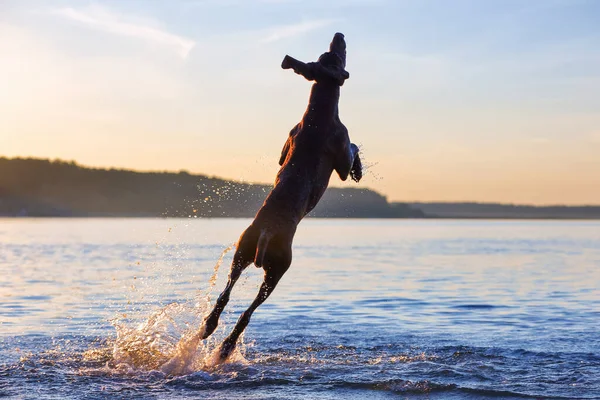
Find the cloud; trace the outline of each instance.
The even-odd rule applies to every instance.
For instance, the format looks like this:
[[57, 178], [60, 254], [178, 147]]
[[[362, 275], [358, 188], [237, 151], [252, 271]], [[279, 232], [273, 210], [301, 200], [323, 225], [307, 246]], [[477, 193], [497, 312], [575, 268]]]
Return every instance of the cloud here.
[[338, 20], [333, 19], [323, 19], [317, 20], [303, 22], [295, 24], [273, 27], [268, 30], [268, 35], [261, 40], [263, 43], [274, 42], [286, 38], [302, 35], [303, 34], [332, 24]]
[[161, 45], [172, 49], [181, 57], [185, 59], [196, 43], [192, 40], [140, 22], [135, 22], [130, 18], [110, 12], [103, 7], [93, 6], [83, 10], [79, 10], [69, 7], [53, 10], [52, 13], [79, 23], [89, 28], [117, 35], [140, 39], [150, 43]]
[[551, 141], [549, 138], [541, 136], [534, 136], [529, 139], [529, 142], [533, 144], [540, 145], [550, 143]]

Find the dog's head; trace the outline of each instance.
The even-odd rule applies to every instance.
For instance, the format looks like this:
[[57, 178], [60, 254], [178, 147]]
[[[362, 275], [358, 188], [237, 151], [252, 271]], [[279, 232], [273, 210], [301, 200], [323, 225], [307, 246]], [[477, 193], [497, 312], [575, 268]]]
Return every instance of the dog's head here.
[[345, 70], [346, 62], [346, 42], [342, 33], [336, 33], [331, 41], [329, 51], [322, 54], [316, 62], [305, 64], [288, 56], [285, 57], [281, 67], [285, 69], [293, 68], [295, 72], [303, 76], [309, 80], [318, 82], [333, 82], [342, 87], [345, 80], [349, 78], [349, 73]]
[[333, 39], [330, 44], [329, 52], [324, 53], [319, 57], [318, 61], [323, 67], [331, 69], [335, 71], [344, 71], [346, 64], [346, 44], [343, 33], [336, 33]]

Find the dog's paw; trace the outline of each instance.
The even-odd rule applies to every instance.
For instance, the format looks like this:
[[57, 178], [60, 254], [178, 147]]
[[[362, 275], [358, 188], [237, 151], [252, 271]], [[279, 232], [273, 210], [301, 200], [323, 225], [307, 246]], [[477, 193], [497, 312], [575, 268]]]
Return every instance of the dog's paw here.
[[225, 362], [229, 357], [232, 353], [236, 346], [236, 343], [230, 341], [226, 339], [221, 345], [218, 350], [217, 353], [218, 362], [221, 363]]
[[357, 170], [353, 169], [350, 172], [351, 179], [356, 182], [358, 183], [362, 178], [362, 170], [360, 169]]
[[358, 147], [354, 144], [351, 144], [353, 152], [354, 152], [355, 156], [352, 167], [351, 166], [350, 174], [351, 178], [356, 182], [358, 182], [362, 179], [363, 173], [362, 163], [360, 157], [358, 153], [359, 151]]

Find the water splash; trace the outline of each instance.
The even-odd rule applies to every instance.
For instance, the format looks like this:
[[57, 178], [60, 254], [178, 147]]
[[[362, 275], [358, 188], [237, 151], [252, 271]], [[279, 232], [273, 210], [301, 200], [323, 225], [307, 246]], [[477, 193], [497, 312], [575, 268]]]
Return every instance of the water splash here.
[[217, 280], [218, 274], [219, 269], [223, 262], [225, 255], [230, 251], [235, 248], [235, 244], [232, 244], [224, 250], [217, 261], [213, 270], [213, 274], [211, 276], [209, 280], [209, 288], [207, 294], [205, 298], [208, 305], [210, 305], [210, 301], [211, 297], [210, 296], [215, 285]]
[[[113, 348], [113, 362], [114, 368], [121, 371], [140, 370], [144, 371], [159, 370], [168, 375], [181, 375], [200, 370], [212, 369], [217, 363], [216, 351], [218, 343], [217, 339], [212, 336], [206, 340], [201, 340], [204, 331], [203, 318], [212, 307], [211, 295], [216, 283], [219, 270], [227, 253], [234, 249], [234, 244], [224, 250], [216, 263], [208, 283], [208, 290], [198, 295], [194, 304], [186, 303], [171, 303], [153, 313], [144, 321], [134, 328], [130, 327], [118, 320], [112, 321], [117, 333]], [[237, 349], [229, 360], [236, 362], [241, 362], [245, 361], [241, 351]]]

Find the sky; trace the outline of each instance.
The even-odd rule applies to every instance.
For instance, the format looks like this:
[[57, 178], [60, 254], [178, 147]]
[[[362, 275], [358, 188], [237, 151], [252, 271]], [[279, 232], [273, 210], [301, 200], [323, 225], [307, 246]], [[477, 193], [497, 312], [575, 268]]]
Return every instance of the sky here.
[[[359, 186], [371, 188], [387, 196], [389, 201], [469, 201], [538, 204], [600, 204], [600, 2], [595, 0], [417, 0], [172, 0], [56, 1], [0, 0], [0, 156], [24, 156], [70, 160], [89, 166], [129, 168], [139, 170], [182, 170], [250, 182], [273, 183], [281, 149], [290, 129], [299, 121], [305, 110], [311, 83], [279, 66], [286, 53], [304, 61], [313, 61], [326, 50], [334, 32], [344, 32], [347, 43], [347, 69], [351, 76], [342, 89], [339, 112], [353, 142], [359, 145], [367, 170]], [[333, 176], [330, 184], [345, 187], [357, 186]]]

